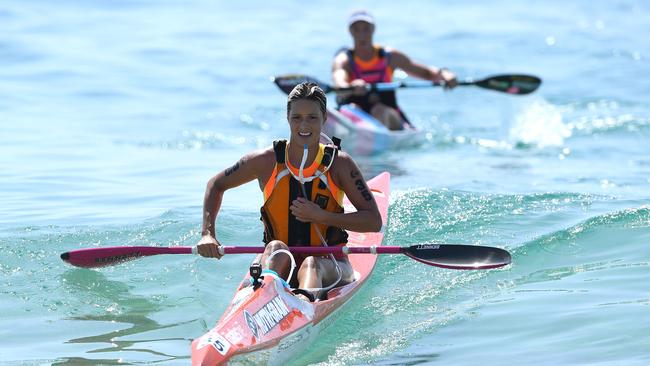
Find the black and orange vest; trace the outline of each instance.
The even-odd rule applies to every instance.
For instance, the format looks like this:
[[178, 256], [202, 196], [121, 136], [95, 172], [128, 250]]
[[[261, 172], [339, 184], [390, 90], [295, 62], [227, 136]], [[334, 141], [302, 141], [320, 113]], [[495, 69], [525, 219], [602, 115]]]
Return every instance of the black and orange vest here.
[[[264, 187], [264, 204], [261, 209], [261, 219], [264, 224], [264, 243], [268, 243], [273, 240], [279, 240], [290, 246], [322, 246], [316, 227], [324, 237], [328, 246], [342, 245], [347, 243], [348, 234], [342, 229], [317, 223], [305, 223], [298, 221], [289, 209], [292, 201], [303, 196], [300, 182], [294, 176], [298, 176], [299, 169], [291, 165], [287, 156], [287, 140], [274, 141], [274, 148], [276, 159], [275, 167], [271, 176]], [[312, 165], [303, 169], [303, 175], [305, 179], [305, 190], [309, 199], [327, 211], [338, 213], [344, 212], [343, 207], [344, 192], [334, 183], [329, 172], [329, 168], [337, 155], [337, 147], [320, 144], [318, 153]]]
[[[379, 46], [374, 46], [375, 50], [373, 57], [369, 60], [363, 60], [356, 56], [353, 49], [342, 48], [348, 56], [349, 67], [352, 73], [349, 80], [361, 79], [369, 83], [392, 82], [394, 69], [390, 65], [391, 53]], [[354, 95], [339, 97], [337, 101], [339, 105], [354, 103], [361, 107], [365, 111], [370, 113], [372, 107], [376, 102], [380, 102], [386, 105], [399, 110], [396, 98], [396, 94], [394, 90], [386, 91], [372, 91], [364, 96], [358, 96]]]
[[354, 54], [354, 50], [349, 49], [346, 51], [348, 55], [349, 65], [352, 71], [351, 79], [361, 79], [369, 83], [390, 82], [392, 81], [393, 71], [394, 71], [390, 65], [390, 53], [384, 50], [384, 48], [378, 46], [374, 46], [375, 52], [372, 58], [367, 61], [361, 59]]

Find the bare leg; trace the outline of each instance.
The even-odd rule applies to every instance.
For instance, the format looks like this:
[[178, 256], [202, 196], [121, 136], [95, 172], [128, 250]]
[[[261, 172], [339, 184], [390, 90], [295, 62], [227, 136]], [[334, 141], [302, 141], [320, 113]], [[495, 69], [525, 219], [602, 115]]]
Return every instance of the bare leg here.
[[288, 255], [282, 254], [274, 255], [269, 263], [268, 268], [266, 265], [267, 259], [273, 252], [277, 250], [284, 249], [288, 250], [288, 246], [282, 242], [278, 240], [274, 240], [267, 244], [261, 258], [261, 263], [263, 268], [267, 268], [275, 271], [278, 275], [284, 279], [286, 279], [289, 274], [291, 265], [291, 261]]
[[[317, 257], [309, 256], [303, 262], [298, 272], [299, 288], [320, 288], [329, 286], [338, 280], [338, 274], [335, 266], [331, 259], [327, 257]], [[337, 261], [342, 275], [340, 284], [346, 284], [353, 281], [353, 269], [347, 258]]]
[[380, 121], [390, 130], [402, 130], [404, 122], [399, 112], [395, 109], [387, 106], [381, 103], [377, 103], [372, 107], [371, 111], [371, 115]]

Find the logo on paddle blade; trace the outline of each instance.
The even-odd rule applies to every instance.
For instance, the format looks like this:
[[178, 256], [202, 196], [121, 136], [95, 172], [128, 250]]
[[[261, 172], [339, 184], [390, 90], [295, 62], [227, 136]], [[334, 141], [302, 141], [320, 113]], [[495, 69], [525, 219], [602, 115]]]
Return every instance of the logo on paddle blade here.
[[119, 255], [105, 257], [101, 257], [95, 258], [95, 263], [100, 264], [110, 264], [118, 262], [126, 261], [134, 259], [142, 256], [142, 253], [139, 251], [135, 251], [133, 252], [127, 253]]
[[419, 250], [424, 250], [431, 249], [436, 250], [440, 248], [440, 245], [438, 244], [421, 244], [417, 246], [418, 251]]

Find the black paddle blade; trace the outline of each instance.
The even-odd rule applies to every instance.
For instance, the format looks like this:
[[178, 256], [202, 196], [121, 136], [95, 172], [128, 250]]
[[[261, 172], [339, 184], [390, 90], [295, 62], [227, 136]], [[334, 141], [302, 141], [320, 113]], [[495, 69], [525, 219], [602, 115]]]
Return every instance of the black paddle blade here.
[[480, 246], [467, 245], [447, 244], [442, 245], [436, 244], [419, 244], [404, 249], [404, 254], [416, 260], [429, 265], [443, 268], [465, 270], [488, 269], [501, 267], [511, 263], [511, 256], [509, 252], [499, 248]]
[[498, 91], [510, 94], [521, 95], [529, 94], [537, 90], [541, 83], [541, 79], [535, 76], [529, 75], [498, 75], [474, 82], [474, 85], [487, 89]]
[[286, 74], [288, 75], [283, 75], [272, 78], [273, 82], [285, 93], [288, 95], [293, 89], [296, 86], [304, 82], [312, 82], [318, 84], [322, 88], [325, 93], [329, 93], [332, 90], [330, 86], [312, 77], [306, 75], [298, 74]]

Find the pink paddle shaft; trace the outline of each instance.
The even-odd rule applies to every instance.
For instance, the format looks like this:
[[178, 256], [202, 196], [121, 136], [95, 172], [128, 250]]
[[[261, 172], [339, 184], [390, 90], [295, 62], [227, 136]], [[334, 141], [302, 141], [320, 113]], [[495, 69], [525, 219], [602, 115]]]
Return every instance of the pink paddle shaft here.
[[[75, 266], [88, 268], [105, 266], [141, 257], [162, 254], [192, 254], [196, 251], [195, 247], [186, 246], [170, 247], [128, 246], [121, 247], [110, 247], [79, 249], [64, 253], [60, 256], [63, 260]], [[399, 246], [353, 247], [336, 246], [334, 247], [290, 247], [290, 251], [294, 253], [305, 254], [326, 254], [331, 253], [335, 254], [344, 253], [352, 254], [357, 253], [396, 254], [402, 253]], [[254, 254], [263, 253], [265, 247], [261, 246], [247, 247], [249, 246], [224, 246], [223, 249], [224, 254]]]
[[[340, 253], [352, 254], [373, 253], [373, 249], [375, 254], [401, 254], [400, 247], [394, 246], [374, 246], [360, 247], [335, 246], [331, 247], [289, 247], [289, 249], [292, 253], [303, 254], [342, 254]], [[223, 246], [224, 254], [255, 254], [264, 252], [264, 247]]]

